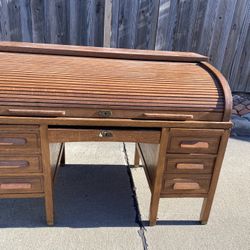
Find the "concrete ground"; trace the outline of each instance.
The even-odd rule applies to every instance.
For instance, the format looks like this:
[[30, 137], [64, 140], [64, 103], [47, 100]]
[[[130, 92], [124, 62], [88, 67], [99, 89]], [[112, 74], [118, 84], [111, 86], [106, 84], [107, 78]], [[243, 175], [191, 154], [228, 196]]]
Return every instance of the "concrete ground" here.
[[155, 250], [176, 249], [233, 249], [250, 249], [250, 140], [240, 139], [230, 139], [225, 158], [209, 222], [204, 226], [197, 224], [201, 203], [201, 199], [164, 199], [160, 201], [158, 226], [148, 227], [146, 222], [149, 208], [150, 193], [142, 168], [131, 169], [136, 189], [138, 203], [143, 223], [145, 226], [144, 237], [136, 220], [138, 216], [134, 203], [132, 190], [127, 167], [126, 154], [128, 155], [129, 163], [133, 164], [134, 144], [126, 144], [125, 153], [122, 143], [83, 143], [67, 144], [66, 162], [72, 164], [60, 169], [55, 188], [55, 208], [56, 222], [54, 227], [46, 227], [44, 220], [44, 208], [42, 199], [20, 199], [0, 200], [0, 250], [52, 249], [59, 250], [84, 249], [133, 250], [142, 249], [147, 244], [149, 249]]

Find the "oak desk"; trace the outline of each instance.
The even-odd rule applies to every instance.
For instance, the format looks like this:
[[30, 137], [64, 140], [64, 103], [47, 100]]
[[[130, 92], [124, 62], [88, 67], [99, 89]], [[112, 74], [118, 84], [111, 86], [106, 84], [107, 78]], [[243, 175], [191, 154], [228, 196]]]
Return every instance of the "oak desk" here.
[[203, 224], [207, 222], [209, 215], [231, 126], [230, 118], [231, 110], [231, 94], [226, 80], [216, 69], [206, 62], [206, 57], [193, 53], [148, 51], [37, 44], [1, 42], [0, 48], [0, 198], [44, 197], [48, 225], [53, 225], [53, 192], [52, 183], [57, 167], [63, 159], [64, 151], [64, 142], [89, 141], [136, 142], [135, 165], [142, 161], [152, 194], [149, 217], [150, 225], [156, 224], [159, 199], [166, 197], [204, 197], [200, 220]]

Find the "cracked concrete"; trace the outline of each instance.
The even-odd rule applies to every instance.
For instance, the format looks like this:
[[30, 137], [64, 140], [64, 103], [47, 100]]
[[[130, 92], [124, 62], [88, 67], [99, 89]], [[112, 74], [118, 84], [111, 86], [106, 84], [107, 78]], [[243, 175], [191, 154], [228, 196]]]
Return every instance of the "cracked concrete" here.
[[[122, 143], [77, 143], [67, 145], [66, 161], [72, 165], [61, 168], [58, 177], [55, 189], [55, 203], [56, 223], [54, 227], [47, 227], [44, 223], [44, 208], [42, 199], [0, 200], [0, 249], [18, 249], [22, 250], [31, 249], [61, 250], [82, 249], [100, 249], [117, 250], [122, 249], [131, 250], [143, 249], [143, 241], [138, 232], [140, 228], [136, 221], [136, 210], [134, 206], [133, 195], [127, 169], [127, 164]], [[246, 140], [230, 139], [209, 223], [205, 226], [198, 225], [193, 221], [198, 219], [201, 203], [201, 199], [161, 199], [158, 216], [159, 220], [158, 226], [148, 227], [147, 222], [150, 199], [150, 192], [142, 168], [131, 169], [136, 189], [136, 193], [143, 225], [147, 228], [144, 233], [149, 249], [157, 250], [176, 249], [249, 249], [250, 241], [250, 219], [249, 215], [250, 205], [250, 197], [248, 191], [250, 187], [250, 154], [245, 153], [250, 150], [250, 142]], [[133, 158], [134, 144], [126, 143], [126, 150], [129, 164], [133, 165]]]

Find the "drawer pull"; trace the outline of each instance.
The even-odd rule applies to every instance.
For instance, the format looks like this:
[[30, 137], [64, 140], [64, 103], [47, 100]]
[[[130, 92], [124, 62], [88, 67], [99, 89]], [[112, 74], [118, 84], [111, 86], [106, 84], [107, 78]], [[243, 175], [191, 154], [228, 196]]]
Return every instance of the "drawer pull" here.
[[99, 137], [102, 138], [104, 138], [113, 137], [113, 136], [112, 132], [108, 131], [102, 131], [99, 133]]
[[21, 145], [25, 145], [27, 142], [28, 141], [24, 138], [0, 138], [0, 146], [8, 146]]
[[209, 146], [208, 142], [204, 142], [198, 141], [200, 142], [194, 141], [182, 141], [180, 145], [182, 149], [183, 148], [193, 148], [191, 149], [197, 148], [208, 149], [209, 147]]
[[11, 168], [11, 169], [14, 168], [24, 168], [29, 166], [29, 162], [27, 161], [0, 161], [0, 169]]
[[198, 190], [200, 189], [200, 185], [197, 183], [187, 183], [183, 182], [181, 183], [175, 183], [173, 187], [174, 190]]
[[143, 116], [148, 119], [155, 119], [172, 120], [180, 120], [182, 121], [187, 120], [191, 120], [193, 119], [193, 115], [176, 114], [169, 114], [153, 113], [144, 113]]
[[178, 163], [176, 166], [177, 169], [186, 170], [184, 169], [191, 170], [195, 170], [204, 169], [204, 164], [190, 163]]
[[2, 183], [4, 184], [0, 184], [0, 189], [10, 190], [15, 189], [31, 189], [32, 185], [31, 187], [31, 183]]
[[8, 112], [11, 113], [18, 115], [21, 115], [26, 116], [24, 115], [31, 116], [47, 116], [51, 117], [64, 116], [66, 115], [66, 112], [64, 111], [58, 110], [42, 110], [22, 109], [8, 109]]

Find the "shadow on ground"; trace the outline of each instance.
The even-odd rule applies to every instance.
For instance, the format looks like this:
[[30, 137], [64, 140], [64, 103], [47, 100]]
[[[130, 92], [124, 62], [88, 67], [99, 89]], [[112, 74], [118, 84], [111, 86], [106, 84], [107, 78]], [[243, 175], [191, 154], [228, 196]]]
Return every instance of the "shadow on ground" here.
[[[55, 209], [55, 227], [91, 228], [96, 227], [139, 227], [135, 222], [136, 214], [133, 201], [131, 188], [126, 166], [106, 165], [69, 165], [61, 167], [56, 180], [54, 197]], [[44, 207], [43, 199], [0, 199], [0, 227], [42, 227], [46, 226], [45, 222]]]

